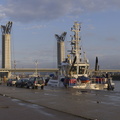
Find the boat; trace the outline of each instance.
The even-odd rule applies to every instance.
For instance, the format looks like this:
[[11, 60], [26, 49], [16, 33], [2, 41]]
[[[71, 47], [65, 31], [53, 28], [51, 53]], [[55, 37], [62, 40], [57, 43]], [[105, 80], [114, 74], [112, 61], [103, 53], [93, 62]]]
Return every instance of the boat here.
[[81, 25], [79, 22], [75, 22], [71, 30], [74, 34], [71, 37], [70, 46], [71, 44], [71, 50], [68, 50], [69, 53], [71, 53], [66, 56], [68, 57], [64, 59], [64, 51], [65, 53], [63, 46], [64, 48], [64, 38], [66, 34], [65, 32], [60, 36], [57, 35], [58, 41], [58, 46], [56, 47], [60, 48], [58, 50], [58, 63], [59, 73], [51, 78], [48, 83], [48, 85], [61, 87], [65, 86], [67, 88], [69, 87], [83, 89], [89, 89], [102, 90], [106, 89], [113, 90], [114, 88], [114, 83], [113, 83], [111, 78], [107, 76], [102, 77], [102, 74], [98, 74], [98, 58], [96, 58], [95, 73], [92, 77], [89, 71], [89, 61], [86, 57], [86, 55], [84, 51], [82, 51], [82, 47], [80, 45], [81, 38], [80, 37]]

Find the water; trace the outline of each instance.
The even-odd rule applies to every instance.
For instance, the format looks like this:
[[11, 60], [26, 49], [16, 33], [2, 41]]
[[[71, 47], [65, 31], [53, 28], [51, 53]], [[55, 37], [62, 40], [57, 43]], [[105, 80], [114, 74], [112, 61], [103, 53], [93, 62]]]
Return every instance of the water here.
[[112, 81], [115, 83], [115, 87], [114, 91], [116, 92], [120, 92], [120, 81]]

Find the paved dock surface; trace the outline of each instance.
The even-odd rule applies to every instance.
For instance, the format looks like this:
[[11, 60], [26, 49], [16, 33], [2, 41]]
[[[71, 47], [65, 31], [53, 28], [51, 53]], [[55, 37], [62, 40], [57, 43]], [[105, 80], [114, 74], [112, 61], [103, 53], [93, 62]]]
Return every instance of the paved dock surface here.
[[109, 91], [96, 91], [86, 90], [72, 89], [58, 88], [52, 87], [48, 87], [46, 86], [44, 90], [38, 89], [28, 89], [24, 88], [8, 87], [4, 85], [1, 85], [0, 88], [0, 94], [3, 96], [9, 97], [12, 99], [17, 99], [30, 104], [33, 104], [47, 108], [51, 110], [54, 110], [59, 112], [68, 114], [68, 116], [73, 116], [78, 118], [72, 120], [78, 120], [76, 119], [82, 120], [86, 119], [87, 120], [120, 120], [120, 113], [119, 115], [120, 107], [120, 94], [119, 92]]
[[45, 107], [40, 106], [35, 104], [27, 103], [17, 99], [12, 99], [8, 97], [2, 96], [0, 96], [0, 119], [3, 120], [86, 120], [80, 117], [68, 114], [61, 112], [55, 110], [49, 109]]

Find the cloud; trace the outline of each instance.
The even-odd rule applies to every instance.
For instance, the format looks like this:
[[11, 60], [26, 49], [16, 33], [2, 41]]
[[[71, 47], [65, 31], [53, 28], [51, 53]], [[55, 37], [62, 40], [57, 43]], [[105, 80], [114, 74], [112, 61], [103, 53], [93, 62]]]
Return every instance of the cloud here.
[[17, 21], [24, 22], [28, 22], [36, 20], [36, 21], [49, 20], [55, 19], [62, 15], [66, 14], [67, 11], [69, 11], [69, 5], [68, 7], [69, 2], [67, 2], [63, 4], [63, 0], [62, 2], [58, 0], [50, 0], [52, 1], [46, 0], [23, 0], [25, 1], [18, 0], [16, 1], [12, 0], [8, 0], [9, 2], [7, 3], [10, 3], [6, 6], [8, 9], [9, 10], [5, 11], [5, 14], [11, 18]]
[[79, 16], [81, 13], [86, 12], [90, 12], [103, 11], [107, 9], [119, 9], [120, 7], [120, 1], [118, 0], [81, 0], [23, 0], [16, 0], [18, 1], [12, 0], [6, 0], [7, 2], [6, 4], [2, 5], [0, 5], [0, 18], [4, 18], [6, 16], [11, 19], [15, 21], [23, 22], [40, 21], [46, 20], [46, 21], [55, 19], [59, 18], [63, 16]]
[[89, 24], [88, 27], [88, 29], [94, 30], [96, 28], [91, 24]]
[[45, 25], [32, 25], [34, 26], [23, 28], [29, 30], [34, 29], [38, 29], [45, 28], [47, 26]]
[[117, 41], [117, 38], [115, 37], [109, 37], [105, 39], [108, 41], [114, 41], [112, 42]]
[[0, 6], [0, 20], [4, 19], [6, 16], [5, 12], [4, 14], [5, 9], [1, 4]]

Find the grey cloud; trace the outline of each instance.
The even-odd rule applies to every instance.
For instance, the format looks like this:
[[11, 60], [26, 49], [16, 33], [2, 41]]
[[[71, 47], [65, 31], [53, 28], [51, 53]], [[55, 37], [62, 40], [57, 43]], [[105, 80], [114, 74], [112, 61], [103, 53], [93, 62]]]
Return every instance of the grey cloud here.
[[0, 20], [1, 20], [7, 16], [3, 13], [0, 13]]
[[109, 37], [105, 39], [108, 41], [114, 41], [112, 42], [117, 41], [118, 41], [116, 37]]
[[28, 0], [20, 1], [22, 0], [17, 0], [17, 2], [13, 0], [9, 0], [9, 2], [12, 4], [8, 4], [7, 7], [9, 10], [5, 12], [7, 16], [8, 16], [13, 19], [17, 21], [23, 22], [27, 22], [36, 20], [37, 21], [46, 20], [50, 20], [55, 19], [61, 16], [66, 14], [69, 9], [69, 2], [64, 2], [64, 4], [62, 3], [63, 1], [62, 2], [58, 0]]
[[[34, 26], [23, 28], [29, 30], [33, 29], [37, 29], [44, 28], [47, 26], [45, 25], [34, 25]], [[37, 34], [36, 32], [35, 34]]]
[[[0, 10], [0, 16], [6, 16], [12, 19], [13, 20], [21, 22], [29, 22], [34, 21], [51, 20], [56, 19], [60, 17], [70, 15], [72, 16], [79, 15], [84, 12], [92, 12], [100, 10], [105, 10], [109, 8], [111, 9], [118, 8], [119, 10], [120, 6], [120, 1], [118, 0], [82, 0], [23, 0], [6, 0], [9, 2], [3, 6], [2, 7], [2, 13]], [[0, 7], [1, 9], [1, 5]]]
[[5, 9], [1, 4], [0, 6], [0, 20], [1, 20], [6, 17], [5, 12], [4, 14]]

